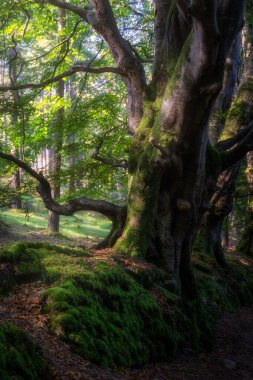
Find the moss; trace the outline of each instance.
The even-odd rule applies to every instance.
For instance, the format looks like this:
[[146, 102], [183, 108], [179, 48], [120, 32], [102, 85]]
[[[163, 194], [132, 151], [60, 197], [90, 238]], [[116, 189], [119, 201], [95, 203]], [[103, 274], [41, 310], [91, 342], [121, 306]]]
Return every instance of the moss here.
[[[175, 69], [174, 67], [173, 73], [169, 82], [166, 89], [165, 95], [165, 99], [169, 99], [173, 92], [176, 84], [180, 78], [181, 76], [182, 69], [185, 64], [186, 61], [190, 50], [192, 39], [193, 34], [191, 33], [190, 33], [184, 44], [179, 57], [176, 62], [176, 65], [174, 65]], [[173, 52], [171, 57], [173, 62], [175, 62], [175, 58]], [[171, 71], [171, 67], [169, 65], [169, 72]], [[170, 60], [169, 63], [170, 65]]]
[[44, 380], [49, 379], [48, 372], [48, 366], [43, 357], [41, 351], [26, 334], [16, 327], [10, 324], [2, 324], [0, 327], [0, 376], [1, 380], [9, 380], [13, 379], [22, 380]]
[[77, 352], [88, 359], [106, 366], [139, 366], [156, 358], [165, 358], [168, 352], [174, 350], [176, 344], [172, 332], [166, 323], [157, 304], [151, 295], [129, 275], [119, 268], [111, 268], [105, 265], [96, 267], [84, 277], [80, 276], [64, 283], [59, 282], [56, 287], [46, 290], [44, 294], [45, 308], [50, 316], [50, 326], [53, 331], [63, 336], [74, 345]]
[[[74, 350], [87, 359], [105, 366], [128, 367], [140, 366], [150, 361], [162, 360], [186, 342], [192, 344], [195, 348], [212, 347], [214, 327], [217, 315], [223, 310], [233, 310], [239, 305], [253, 304], [253, 274], [236, 260], [230, 260], [225, 271], [218, 267], [211, 257], [195, 250], [193, 257], [193, 263], [198, 286], [198, 298], [193, 302], [187, 302], [171, 291], [169, 275], [153, 265], [142, 265], [143, 261], [130, 259], [131, 265], [124, 265], [124, 256], [117, 255], [117, 260], [113, 256], [102, 262], [91, 257], [85, 260], [79, 251], [69, 249], [55, 248], [42, 245], [39, 249], [26, 243], [24, 247], [14, 246], [7, 252], [0, 254], [1, 260], [10, 260], [18, 267], [23, 261], [33, 263], [38, 261], [42, 268], [41, 281], [48, 284], [41, 299], [44, 310], [48, 314], [49, 326], [54, 333], [70, 343]], [[0, 363], [5, 363], [6, 359], [0, 350]]]
[[47, 282], [51, 282], [62, 277], [69, 277], [83, 270], [83, 257], [87, 257], [90, 255], [83, 250], [70, 247], [66, 247], [58, 245], [43, 243], [24, 242], [13, 245], [7, 250], [0, 251], [0, 262], [5, 263], [10, 263], [12, 267], [10, 274], [7, 279], [3, 278], [0, 278], [0, 287], [2, 291], [10, 290], [16, 282], [24, 282], [33, 280], [39, 278]]

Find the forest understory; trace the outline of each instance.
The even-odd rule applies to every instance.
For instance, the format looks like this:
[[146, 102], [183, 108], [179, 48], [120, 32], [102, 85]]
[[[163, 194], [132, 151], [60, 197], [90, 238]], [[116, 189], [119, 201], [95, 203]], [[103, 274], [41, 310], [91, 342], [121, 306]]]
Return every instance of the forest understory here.
[[[212, 340], [207, 344], [188, 340], [187, 333], [177, 348], [172, 350], [166, 360], [155, 363], [143, 364], [147, 358], [143, 361], [141, 369], [125, 368], [123, 363], [115, 364], [104, 362], [100, 365], [100, 358], [104, 355], [102, 350], [100, 356], [90, 361], [79, 355], [77, 347], [68, 334], [68, 323], [73, 323], [72, 319], [65, 325], [63, 319], [52, 328], [52, 320], [61, 308], [59, 301], [68, 300], [71, 305], [70, 293], [63, 295], [52, 294], [51, 302], [45, 301], [45, 292], [56, 284], [61, 287], [59, 280], [75, 278], [77, 270], [77, 257], [84, 261], [87, 269], [103, 271], [97, 275], [101, 278], [104, 269], [112, 270], [115, 266], [134, 277], [153, 298], [164, 316], [175, 313], [175, 309], [181, 306], [171, 293], [165, 295], [160, 286], [162, 275], [158, 274], [156, 280], [150, 273], [155, 270], [152, 265], [127, 258], [117, 254], [110, 249], [104, 250], [81, 250], [73, 247], [74, 241], [69, 240], [65, 246], [57, 245], [58, 241], [42, 234], [40, 240], [37, 235], [29, 238], [34, 242], [15, 242], [14, 246], [11, 233], [2, 240], [0, 259], [0, 268], [2, 293], [0, 301], [0, 320], [2, 326], [10, 323], [25, 332], [41, 350], [46, 363], [47, 371], [42, 375], [29, 365], [26, 358], [13, 360], [7, 372], [2, 374], [1, 379], [9, 379], [12, 374], [18, 379], [45, 379], [45, 374], [50, 379], [62, 380], [83, 379], [126, 380], [205, 379], [252, 379], [253, 373], [252, 357], [253, 353], [253, 306], [239, 306], [251, 303], [248, 297], [249, 288], [239, 291], [234, 288], [230, 295], [226, 294], [227, 301], [219, 293], [216, 281], [221, 284], [220, 273], [212, 259], [208, 258], [203, 261], [200, 253], [195, 252], [194, 264], [197, 277], [204, 285], [204, 291], [212, 299], [213, 305], [208, 305], [208, 313], [213, 312], [218, 320], [212, 323], [215, 330], [205, 338]], [[228, 253], [228, 260], [235, 269], [228, 276], [235, 275], [234, 280], [238, 282], [238, 275], [234, 273], [240, 268], [241, 274], [251, 273], [250, 281], [253, 285], [253, 264], [250, 259], [237, 255], [233, 245]], [[104, 281], [102, 286], [112, 286], [110, 296], [117, 301], [119, 278], [115, 281], [111, 278], [112, 282]], [[120, 341], [123, 354], [124, 348], [133, 337], [128, 335]], [[67, 255], [68, 261], [59, 269], [59, 255]], [[43, 266], [35, 260], [36, 252], [43, 255]], [[85, 284], [96, 296], [97, 292], [96, 284]], [[127, 355], [138, 355], [138, 349], [134, 351], [126, 347]], [[182, 333], [180, 320], [173, 326], [179, 329], [175, 334]], [[109, 309], [116, 311], [122, 316], [116, 305], [110, 305]], [[81, 302], [76, 294], [75, 306]], [[45, 275], [45, 266], [52, 272]], [[244, 278], [240, 278], [242, 285], [245, 289]], [[75, 290], [69, 286], [68, 290], [75, 294]], [[133, 331], [126, 329], [126, 333], [131, 335]], [[222, 286], [225, 293], [226, 279]], [[54, 307], [50, 311], [50, 305], [54, 301]], [[15, 253], [26, 256], [18, 258]], [[132, 363], [139, 363], [132, 357]], [[112, 331], [112, 339], [117, 339]], [[55, 249], [54, 258], [50, 255]], [[47, 264], [44, 258], [49, 256]], [[93, 327], [99, 329], [95, 322]], [[250, 292], [253, 298], [253, 287]], [[9, 252], [7, 260], [5, 252]], [[189, 320], [186, 324], [190, 328]], [[189, 339], [196, 340], [196, 336]], [[238, 297], [237, 301], [232, 297]], [[101, 290], [106, 293], [106, 289]]]

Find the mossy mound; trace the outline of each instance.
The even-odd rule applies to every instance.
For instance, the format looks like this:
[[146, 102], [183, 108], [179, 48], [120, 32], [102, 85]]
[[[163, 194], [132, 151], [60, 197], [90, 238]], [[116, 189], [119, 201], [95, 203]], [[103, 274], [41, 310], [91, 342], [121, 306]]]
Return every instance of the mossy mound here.
[[111, 267], [106, 263], [100, 263], [84, 274], [70, 280], [57, 282], [56, 286], [45, 291], [44, 295], [47, 304], [45, 308], [51, 315], [51, 326], [52, 330], [75, 344], [77, 352], [86, 358], [103, 366], [140, 366], [151, 360], [157, 360], [166, 357], [168, 352], [174, 349], [176, 344], [172, 329], [166, 324], [161, 311], [154, 298], [139, 284], [121, 269], [117, 267]]
[[49, 379], [48, 374], [48, 366], [42, 356], [41, 350], [35, 345], [30, 337], [16, 327], [10, 324], [0, 324], [0, 380], [11, 380], [15, 379], [20, 380], [45, 380]]
[[7, 251], [0, 253], [0, 262], [10, 262], [15, 269], [15, 275], [27, 280], [31, 276], [36, 275], [39, 282], [48, 285], [41, 298], [44, 311], [48, 313], [50, 330], [71, 344], [74, 350], [87, 359], [104, 366], [117, 367], [136, 367], [151, 361], [163, 360], [180, 346], [186, 343], [198, 348], [208, 348], [212, 346], [214, 327], [218, 313], [224, 310], [233, 311], [238, 305], [253, 304], [253, 274], [237, 259], [229, 260], [226, 269], [220, 269], [212, 258], [199, 252], [193, 255], [193, 264], [197, 280], [198, 296], [195, 301], [186, 302], [177, 295], [171, 292], [171, 280], [165, 272], [152, 265], [141, 263], [137, 260], [125, 259], [119, 255], [93, 256], [82, 250], [45, 244], [23, 243], [12, 247]]
[[9, 265], [0, 269], [1, 274], [0, 279], [0, 291], [8, 291], [17, 283], [35, 280], [40, 280], [44, 282], [50, 282], [54, 281], [58, 278], [66, 276], [67, 277], [71, 276], [79, 272], [82, 268], [83, 258], [90, 255], [83, 250], [76, 248], [46, 243], [34, 242], [23, 242], [14, 245], [7, 249], [0, 251], [0, 263]]

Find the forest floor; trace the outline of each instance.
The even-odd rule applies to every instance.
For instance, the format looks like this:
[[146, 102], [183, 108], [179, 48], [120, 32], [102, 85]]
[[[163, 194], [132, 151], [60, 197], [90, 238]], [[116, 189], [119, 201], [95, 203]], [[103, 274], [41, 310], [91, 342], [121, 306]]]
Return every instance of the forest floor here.
[[253, 308], [241, 308], [235, 313], [223, 313], [217, 323], [215, 346], [211, 352], [204, 352], [198, 353], [188, 349], [174, 357], [170, 362], [154, 364], [150, 364], [139, 370], [128, 370], [114, 371], [101, 368], [83, 359], [71, 351], [70, 346], [48, 332], [47, 326], [47, 316], [41, 313], [40, 296], [43, 288], [35, 283], [16, 285], [9, 296], [2, 298], [0, 302], [0, 321], [10, 322], [19, 327], [31, 336], [36, 343], [42, 348], [44, 356], [49, 363], [52, 379], [59, 380], [85, 380], [89, 379], [110, 380], [184, 380], [188, 379], [203, 380], [220, 380], [225, 379], [232, 380], [236, 379], [247, 380], [253, 380]]
[[[45, 357], [49, 364], [52, 379], [59, 380], [83, 380], [87, 379], [114, 380], [183, 380], [191, 379], [198, 380], [220, 380], [224, 379], [233, 380], [237, 379], [248, 380], [253, 380], [253, 308], [240, 308], [234, 313], [223, 313], [217, 322], [215, 344], [211, 352], [195, 352], [190, 349], [186, 349], [172, 358], [170, 362], [150, 364], [141, 369], [131, 370], [119, 369], [115, 370], [104, 369], [83, 359], [72, 351], [69, 345], [63, 342], [49, 332], [47, 326], [47, 316], [41, 312], [40, 295], [44, 289], [37, 282], [16, 285], [13, 291], [7, 296], [0, 299], [0, 321], [13, 323], [29, 334], [42, 349]], [[29, 234], [29, 240], [54, 243], [62, 243], [62, 239], [38, 234]], [[15, 241], [28, 240], [17, 235], [11, 233], [0, 238], [0, 245], [8, 245]], [[80, 243], [78, 239], [64, 241], [65, 245], [74, 245]], [[90, 239], [86, 243], [90, 247]]]

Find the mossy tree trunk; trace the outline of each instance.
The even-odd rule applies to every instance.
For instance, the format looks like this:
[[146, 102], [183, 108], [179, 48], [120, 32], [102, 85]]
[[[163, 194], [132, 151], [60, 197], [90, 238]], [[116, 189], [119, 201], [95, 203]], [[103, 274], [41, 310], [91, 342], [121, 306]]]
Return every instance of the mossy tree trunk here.
[[253, 151], [252, 151], [248, 153], [247, 158], [247, 168], [246, 172], [247, 176], [248, 188], [249, 193], [248, 198], [248, 205], [244, 223], [244, 229], [242, 237], [238, 245], [238, 250], [244, 254], [248, 255], [252, 257], [253, 257]]
[[[213, 103], [222, 86], [225, 60], [232, 43], [240, 28], [243, 13], [241, 6], [235, 7], [232, 12], [226, 9], [232, 18], [227, 23], [226, 28], [220, 29], [215, 2], [206, 3], [205, 7], [194, 1], [190, 9], [194, 33], [190, 33], [180, 53], [175, 70], [168, 80], [164, 93], [157, 83], [155, 96], [146, 95], [144, 106], [144, 115], [136, 132], [130, 153], [129, 164], [129, 195], [126, 227], [116, 246], [119, 250], [135, 256], [154, 260], [177, 279], [180, 278], [183, 289], [188, 295], [194, 291], [194, 284], [191, 267], [191, 259], [192, 245], [202, 217], [206, 175], [206, 153], [208, 138], [208, 121]], [[222, 39], [218, 38], [219, 30], [223, 30]]]
[[211, 200], [211, 208], [205, 215], [204, 221], [205, 233], [205, 248], [207, 252], [215, 257], [217, 262], [222, 266], [224, 266], [226, 262], [224, 252], [222, 245], [222, 231], [223, 225], [225, 218], [229, 215], [233, 208], [234, 195], [235, 191], [237, 178], [240, 168], [240, 163], [237, 163], [231, 168], [222, 172], [219, 177], [217, 184], [217, 188]]
[[[240, 167], [240, 164], [237, 163], [230, 168], [222, 172], [219, 176], [214, 194], [211, 199], [210, 209], [208, 211], [205, 216], [205, 227], [206, 249], [207, 251], [215, 256], [219, 264], [224, 265], [225, 263], [225, 258], [222, 246], [222, 226], [225, 219], [233, 209], [233, 200], [236, 187], [236, 183]], [[241, 83], [236, 96], [228, 113], [226, 121], [221, 135], [221, 139], [231, 138], [245, 127], [252, 119], [253, 111], [253, 51], [252, 46], [247, 45], [247, 51], [245, 51], [245, 60], [244, 71]], [[222, 147], [223, 143], [222, 141], [217, 143], [220, 127], [216, 132], [216, 137], [214, 133], [212, 133], [213, 140], [216, 140], [216, 148]]]

